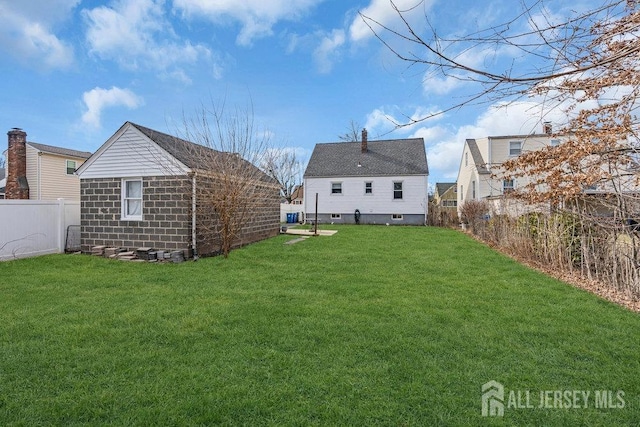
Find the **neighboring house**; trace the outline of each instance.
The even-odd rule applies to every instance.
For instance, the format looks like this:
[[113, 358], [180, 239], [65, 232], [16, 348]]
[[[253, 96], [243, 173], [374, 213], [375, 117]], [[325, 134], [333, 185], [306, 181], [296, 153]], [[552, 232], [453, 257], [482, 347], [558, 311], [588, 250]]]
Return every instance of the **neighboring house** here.
[[304, 185], [297, 185], [291, 195], [291, 204], [298, 205], [302, 205], [304, 201]]
[[[132, 249], [147, 247], [159, 250], [196, 250], [199, 255], [215, 254], [219, 249], [219, 241], [210, 233], [215, 227], [212, 211], [197, 208], [203, 205], [201, 195], [216, 184], [215, 171], [208, 170], [212, 167], [203, 159], [207, 156], [233, 156], [238, 159], [236, 154], [218, 152], [179, 138], [132, 123], [128, 121], [100, 147], [77, 171], [81, 182], [81, 245], [83, 251], [88, 251], [92, 246], [103, 245]], [[261, 207], [247, 217], [238, 240], [238, 246], [276, 235], [279, 231], [279, 186], [263, 173], [259, 172], [264, 179], [257, 184], [268, 186], [269, 200], [261, 200]], [[245, 162], [247, 167], [256, 168], [249, 163]]]
[[362, 131], [362, 142], [345, 142], [316, 144], [304, 175], [304, 204], [307, 221], [314, 221], [316, 216], [316, 194], [318, 222], [352, 223], [356, 222], [356, 211], [359, 215], [359, 222], [369, 224], [426, 224], [428, 189], [428, 168], [424, 142], [422, 138], [391, 140], [368, 141], [366, 129]]
[[525, 176], [517, 180], [500, 178], [500, 165], [506, 161], [518, 156], [523, 152], [538, 150], [546, 146], [560, 144], [563, 138], [551, 137], [549, 128], [544, 127], [548, 133], [526, 135], [492, 136], [476, 139], [467, 139], [464, 146], [457, 181], [457, 208], [459, 214], [462, 205], [466, 202], [472, 200], [487, 200], [491, 205], [494, 212], [499, 214], [506, 213], [517, 216], [533, 209], [537, 210], [549, 208], [542, 206], [531, 207], [505, 197], [503, 197], [520, 186], [526, 185], [529, 181]]
[[435, 207], [449, 211], [457, 211], [457, 186], [455, 182], [451, 183], [436, 183], [435, 190], [433, 198], [433, 204]]
[[5, 198], [11, 199], [54, 200], [61, 198], [76, 201], [80, 199], [80, 181], [75, 171], [92, 153], [26, 141], [26, 132], [16, 128], [8, 132], [7, 167], [6, 184], [1, 186], [5, 187]]

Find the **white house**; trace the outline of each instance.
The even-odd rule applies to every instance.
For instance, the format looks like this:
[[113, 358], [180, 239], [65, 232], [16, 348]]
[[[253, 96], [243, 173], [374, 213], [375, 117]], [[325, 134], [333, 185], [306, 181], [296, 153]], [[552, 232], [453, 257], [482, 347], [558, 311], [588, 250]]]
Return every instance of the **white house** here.
[[368, 141], [366, 130], [362, 130], [362, 143], [354, 142], [345, 142], [316, 144], [304, 175], [304, 209], [306, 221], [314, 221], [316, 216], [316, 197], [318, 222], [329, 223], [404, 224], [424, 225], [426, 223], [428, 188], [428, 166], [423, 138]]
[[506, 161], [516, 157], [525, 152], [539, 150], [546, 146], [552, 146], [560, 144], [564, 139], [546, 133], [540, 134], [496, 136], [491, 136], [475, 139], [467, 139], [464, 146], [457, 179], [457, 205], [459, 213], [463, 204], [470, 200], [485, 200], [490, 202], [496, 213], [509, 213], [513, 215], [519, 215], [532, 208], [513, 201], [507, 200], [504, 196], [515, 189], [528, 183], [528, 179], [524, 177], [517, 180], [501, 178], [501, 165]]

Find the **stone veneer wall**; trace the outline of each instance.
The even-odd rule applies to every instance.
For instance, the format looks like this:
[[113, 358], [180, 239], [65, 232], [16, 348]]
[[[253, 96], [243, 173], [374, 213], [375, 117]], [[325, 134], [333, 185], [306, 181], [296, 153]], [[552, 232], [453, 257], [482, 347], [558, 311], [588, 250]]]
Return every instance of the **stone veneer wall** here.
[[[184, 250], [190, 248], [191, 236], [191, 179], [185, 176], [181, 177], [170, 176], [166, 177], [143, 177], [143, 221], [121, 221], [121, 178], [81, 179], [81, 241], [82, 251], [89, 252], [92, 246], [101, 245], [120, 247], [134, 250], [140, 247], [150, 247], [157, 250]], [[273, 188], [264, 199], [255, 203], [246, 218], [240, 237], [234, 246], [238, 247], [274, 236], [279, 233], [280, 207], [279, 189]], [[213, 233], [202, 233], [198, 226], [197, 243], [199, 255], [213, 255], [219, 252], [219, 241]], [[206, 179], [198, 178], [197, 185], [214, 185]], [[206, 220], [213, 221], [213, 215]]]
[[142, 247], [148, 247], [158, 250], [184, 250], [189, 248], [191, 237], [191, 180], [187, 177], [167, 176], [169, 177], [143, 177], [143, 221], [121, 221], [121, 178], [81, 179], [81, 243], [82, 251], [89, 252], [92, 246], [102, 245], [126, 248], [132, 250]]
[[[278, 235], [280, 228], [280, 203], [279, 188], [272, 186], [264, 186], [261, 191], [256, 191], [252, 197], [259, 197], [259, 199], [252, 199], [250, 206], [245, 216], [240, 235], [233, 245], [235, 248]], [[202, 256], [215, 255], [220, 252], [220, 240], [216, 232], [217, 218], [215, 213], [209, 211], [205, 204], [198, 203], [197, 244], [198, 253]], [[207, 198], [208, 189], [216, 187], [215, 179], [201, 176], [196, 179], [200, 195], [198, 201], [201, 201], [200, 197]]]

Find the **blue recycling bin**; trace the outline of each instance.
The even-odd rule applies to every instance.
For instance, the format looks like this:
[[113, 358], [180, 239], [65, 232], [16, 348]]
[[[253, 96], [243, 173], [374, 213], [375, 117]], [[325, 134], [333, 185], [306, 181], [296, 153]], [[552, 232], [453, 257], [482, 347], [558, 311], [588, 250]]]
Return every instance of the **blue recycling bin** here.
[[294, 214], [292, 213], [287, 213], [287, 221], [285, 222], [290, 223], [294, 223]]
[[294, 223], [298, 223], [298, 212], [295, 212], [293, 215], [293, 220], [292, 222]]

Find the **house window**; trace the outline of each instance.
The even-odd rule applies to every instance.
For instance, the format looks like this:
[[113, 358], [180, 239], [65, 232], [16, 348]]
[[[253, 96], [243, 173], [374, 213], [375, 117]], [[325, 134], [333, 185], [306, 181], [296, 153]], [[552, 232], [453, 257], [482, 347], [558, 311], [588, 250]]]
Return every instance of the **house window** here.
[[337, 214], [333, 213], [331, 215], [331, 219], [341, 219], [341, 214]]
[[403, 183], [401, 182], [394, 182], [393, 185], [393, 198], [397, 200], [398, 199], [402, 199], [403, 197]]
[[474, 181], [472, 181], [472, 199], [475, 200], [476, 198], [476, 182]]
[[445, 207], [457, 207], [457, 201], [455, 200], [443, 200], [442, 202], [442, 206]]
[[512, 156], [517, 156], [521, 154], [522, 148], [522, 142], [520, 141], [511, 141], [509, 144], [509, 155]]
[[465, 167], [468, 166], [468, 152], [465, 152]]
[[66, 174], [69, 175], [74, 175], [77, 165], [76, 161], [72, 160], [66, 160]]
[[143, 201], [142, 194], [142, 178], [137, 178], [133, 179], [122, 179], [122, 212], [121, 219], [126, 220], [142, 220], [142, 205]]
[[331, 194], [342, 194], [342, 183], [340, 182], [333, 182], [335, 183], [331, 183]]
[[506, 194], [510, 192], [513, 192], [515, 187], [515, 183], [513, 179], [504, 179], [503, 182], [503, 194]]
[[392, 220], [403, 220], [403, 214], [392, 214]]
[[558, 139], [553, 139], [550, 141], [550, 145], [553, 147], [558, 146], [560, 144], [560, 140]]
[[372, 194], [372, 182], [365, 182], [365, 194]]

